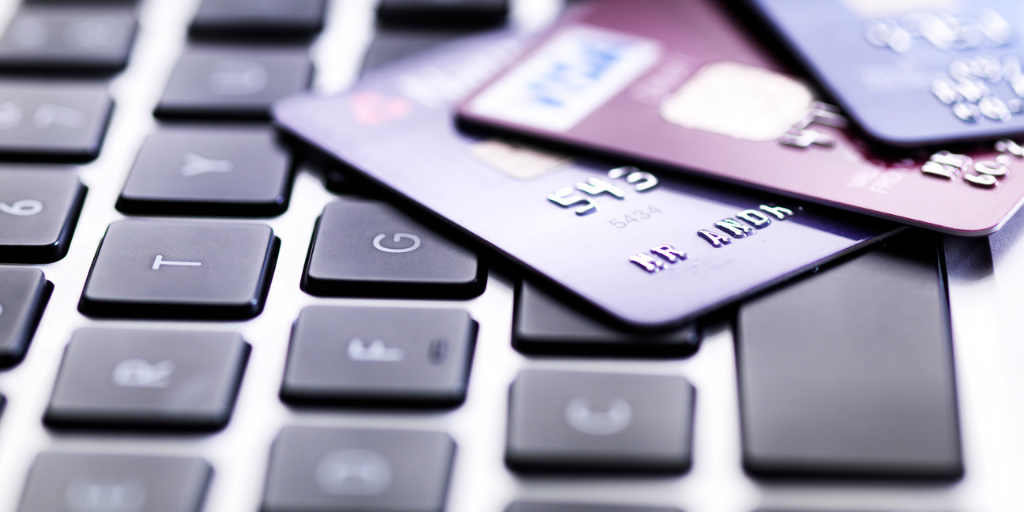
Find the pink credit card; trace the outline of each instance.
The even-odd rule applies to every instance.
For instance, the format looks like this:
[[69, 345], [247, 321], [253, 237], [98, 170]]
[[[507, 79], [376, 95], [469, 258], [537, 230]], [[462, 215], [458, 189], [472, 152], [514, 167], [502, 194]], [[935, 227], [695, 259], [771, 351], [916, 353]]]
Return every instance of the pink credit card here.
[[466, 122], [587, 149], [632, 161], [744, 184], [777, 193], [957, 235], [980, 236], [995, 232], [1022, 205], [1024, 186], [1024, 148], [1012, 139], [993, 141], [966, 151], [931, 150], [881, 157], [846, 129], [846, 118], [838, 108], [820, 101], [806, 81], [790, 76], [716, 0], [596, 0], [573, 11], [525, 55], [465, 101], [459, 108], [459, 118]]

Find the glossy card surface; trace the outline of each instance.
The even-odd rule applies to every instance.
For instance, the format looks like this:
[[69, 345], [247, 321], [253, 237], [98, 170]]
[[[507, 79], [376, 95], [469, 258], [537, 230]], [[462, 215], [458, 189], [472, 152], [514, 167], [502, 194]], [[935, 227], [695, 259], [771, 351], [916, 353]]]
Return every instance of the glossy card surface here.
[[635, 169], [581, 162], [492, 139], [477, 138], [457, 132], [451, 115], [454, 104], [516, 56], [527, 42], [523, 35], [501, 33], [460, 41], [369, 74], [351, 92], [329, 98], [306, 96], [287, 99], [275, 107], [278, 124], [380, 183], [421, 204], [479, 240], [610, 314], [616, 320], [639, 328], [669, 326], [770, 285], [892, 232], [895, 225], [768, 196], [751, 196], [700, 187]]
[[1024, 53], [1024, 7], [1018, 0], [898, 0], [887, 2], [872, 0], [750, 0], [799, 58], [869, 135], [891, 145], [933, 144], [968, 139], [996, 138], [1024, 132], [1024, 75], [1022, 68]]
[[808, 85], [790, 76], [715, 0], [596, 0], [571, 13], [523, 57], [460, 106], [460, 116], [468, 122], [613, 155], [627, 160], [744, 184], [803, 200], [808, 200], [949, 233], [976, 237], [996, 231], [1019, 207], [1024, 193], [1024, 150], [1013, 141], [987, 142], [978, 152], [964, 155], [935, 150], [882, 159], [840, 127], [847, 121], [837, 108], [817, 101]]

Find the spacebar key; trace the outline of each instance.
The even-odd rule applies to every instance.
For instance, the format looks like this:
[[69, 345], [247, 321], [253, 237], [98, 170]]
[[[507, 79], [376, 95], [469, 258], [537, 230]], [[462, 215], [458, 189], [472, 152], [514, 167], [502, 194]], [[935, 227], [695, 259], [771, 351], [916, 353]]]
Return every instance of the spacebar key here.
[[963, 474], [948, 303], [937, 243], [930, 234], [910, 233], [886, 241], [886, 245], [747, 303], [740, 308], [737, 324], [737, 353], [743, 436], [744, 466], [749, 474], [766, 477], [886, 478], [952, 480]]

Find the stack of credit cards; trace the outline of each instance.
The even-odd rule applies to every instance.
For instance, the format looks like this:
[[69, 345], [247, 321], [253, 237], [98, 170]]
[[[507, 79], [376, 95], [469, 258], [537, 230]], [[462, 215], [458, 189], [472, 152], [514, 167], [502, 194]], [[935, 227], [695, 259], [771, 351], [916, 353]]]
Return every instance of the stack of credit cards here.
[[[1005, 1], [875, 0], [593, 0], [575, 2], [552, 27], [540, 33], [505, 27], [472, 34], [389, 63], [373, 62], [357, 85], [335, 97], [297, 96], [277, 103], [273, 116], [281, 127], [368, 181], [418, 206], [420, 212], [460, 230], [520, 273], [512, 345], [526, 354], [623, 355], [613, 344], [645, 345], [670, 357], [692, 353], [671, 349], [692, 335], [694, 320], [734, 304], [745, 469], [754, 476], [956, 479], [963, 475], [945, 272], [936, 232], [973, 238], [997, 231], [1021, 207], [1024, 191], [1024, 65], [1017, 55], [1019, 9]], [[844, 414], [814, 404], [844, 403]]]
[[369, 75], [349, 93], [330, 98], [300, 97], [281, 102], [274, 113], [278, 121], [308, 141], [392, 189], [426, 207], [538, 275], [547, 277], [625, 324], [653, 329], [678, 324], [892, 233], [899, 225], [860, 219], [802, 201], [673, 179], [672, 173], [660, 173], [542, 151], [503, 139], [459, 133], [451, 116], [455, 103], [517, 54], [528, 40], [528, 35], [506, 32], [468, 39]]
[[[279, 102], [273, 114], [280, 126], [375, 183], [415, 203], [501, 255], [548, 289], [580, 300], [603, 320], [621, 327], [653, 331], [677, 326], [910, 226], [965, 236], [981, 236], [997, 230], [1022, 205], [1024, 182], [1015, 173], [1024, 167], [1024, 148], [1013, 138], [1020, 102], [1008, 96], [1016, 82], [1024, 95], [1024, 75], [1011, 57], [1015, 39], [1004, 2], [970, 2], [964, 14], [904, 14], [904, 3], [855, 0], [756, 0], [735, 7], [712, 0], [597, 0], [575, 3], [552, 28], [538, 34], [507, 27], [473, 35], [371, 70], [349, 91], [332, 97], [298, 96]], [[765, 21], [810, 68], [819, 83], [782, 63], [794, 61], [750, 28]], [[870, 78], [887, 66], [912, 71], [898, 84]], [[939, 42], [931, 24], [942, 22], [953, 34]], [[975, 99], [967, 83], [986, 92]]]

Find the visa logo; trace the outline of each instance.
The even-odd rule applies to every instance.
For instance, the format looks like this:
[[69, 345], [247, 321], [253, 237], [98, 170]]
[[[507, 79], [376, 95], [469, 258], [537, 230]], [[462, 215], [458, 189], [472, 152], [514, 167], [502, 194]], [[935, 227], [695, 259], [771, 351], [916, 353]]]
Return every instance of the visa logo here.
[[615, 65], [622, 61], [628, 50], [628, 43], [610, 41], [585, 39], [578, 42], [574, 55], [570, 55], [550, 63], [549, 71], [530, 84], [528, 89], [534, 100], [555, 107], [561, 107], [588, 88], [598, 84], [615, 69]]
[[604, 29], [580, 25], [567, 28], [557, 33], [524, 61], [472, 100], [468, 108], [476, 114], [507, 122], [560, 132], [569, 130], [622, 91], [658, 62], [662, 53], [660, 45], [655, 41]]

